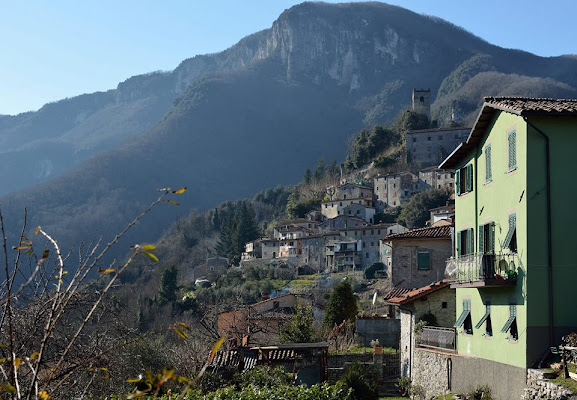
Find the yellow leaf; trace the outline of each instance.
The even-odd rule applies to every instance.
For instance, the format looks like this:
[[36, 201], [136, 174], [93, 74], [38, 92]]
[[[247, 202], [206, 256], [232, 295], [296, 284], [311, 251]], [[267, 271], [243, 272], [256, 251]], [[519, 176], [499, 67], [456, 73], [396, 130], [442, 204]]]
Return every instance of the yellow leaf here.
[[39, 352], [35, 352], [30, 356], [30, 360], [34, 360], [35, 358], [39, 356]]
[[156, 250], [156, 246], [155, 246], [151, 244], [145, 244], [147, 245], [142, 245], [141, 244], [140, 249], [147, 251], [151, 251]]
[[30, 246], [13, 246], [13, 249], [16, 250], [26, 250], [30, 248]]
[[115, 273], [117, 271], [114, 269], [109, 269], [111, 268], [107, 269], [99, 268], [99, 273], [103, 275], [111, 273]]
[[46, 259], [49, 255], [50, 251], [49, 253], [49, 250], [44, 250], [42, 257], [42, 259]]
[[21, 364], [22, 360], [21, 358], [16, 358], [15, 357], [14, 362], [15, 369], [18, 369]]
[[209, 362], [211, 362], [214, 357], [224, 342], [225, 341], [225, 337], [221, 337], [214, 345], [209, 357]]
[[182, 322], [177, 322], [177, 326], [178, 325], [191, 332], [191, 329], [186, 323]]
[[40, 226], [37, 226], [35, 230], [35, 235], [37, 235], [38, 234], [40, 230]]
[[172, 326], [174, 327], [170, 327], [169, 329], [173, 330], [183, 339], [188, 339], [188, 334], [185, 332], [176, 327]]
[[179, 189], [172, 192], [174, 194], [180, 194], [184, 193], [187, 189], [187, 187], [183, 187]]
[[180, 203], [172, 200], [165, 199], [164, 201], [171, 204], [176, 205], [180, 205]]
[[42, 399], [50, 399], [51, 396], [45, 391], [40, 391], [38, 394], [39, 398]]
[[157, 262], [159, 262], [159, 259], [153, 254], [149, 252], [143, 252], [141, 253], [147, 256]]

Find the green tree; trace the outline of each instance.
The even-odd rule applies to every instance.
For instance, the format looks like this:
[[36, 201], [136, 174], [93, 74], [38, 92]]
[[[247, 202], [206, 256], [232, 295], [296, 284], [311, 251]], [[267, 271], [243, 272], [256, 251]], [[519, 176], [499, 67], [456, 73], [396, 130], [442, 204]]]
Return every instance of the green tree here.
[[294, 315], [292, 315], [289, 323], [282, 328], [281, 333], [281, 338], [284, 343], [310, 343], [315, 341], [316, 335], [314, 324], [314, 317], [312, 307], [309, 305], [305, 306], [300, 304], [296, 304]]
[[307, 185], [311, 183], [312, 179], [312, 174], [311, 170], [307, 168], [307, 170], [305, 172], [304, 179], [304, 183]]
[[314, 175], [314, 179], [318, 181], [319, 181], [324, 178], [327, 169], [325, 160], [321, 158], [319, 160], [315, 169]]
[[175, 266], [171, 266], [162, 273], [161, 280], [161, 284], [160, 295], [161, 299], [165, 302], [173, 302], [176, 300], [178, 287], [178, 271]]
[[246, 243], [259, 238], [259, 231], [254, 210], [248, 201], [244, 200], [237, 204], [233, 215], [225, 218], [221, 226], [219, 241], [216, 246], [217, 254], [228, 258], [231, 264], [238, 264]]
[[419, 193], [412, 197], [410, 201], [404, 206], [397, 220], [398, 223], [411, 229], [425, 226], [426, 222], [430, 217], [430, 209], [445, 205], [449, 197], [448, 193], [439, 189], [431, 189]]
[[325, 327], [332, 328], [335, 324], [339, 324], [346, 320], [351, 320], [357, 315], [358, 309], [357, 302], [350, 283], [346, 278], [343, 281], [336, 285], [330, 297], [327, 307], [325, 308], [325, 312], [323, 320], [323, 324]]

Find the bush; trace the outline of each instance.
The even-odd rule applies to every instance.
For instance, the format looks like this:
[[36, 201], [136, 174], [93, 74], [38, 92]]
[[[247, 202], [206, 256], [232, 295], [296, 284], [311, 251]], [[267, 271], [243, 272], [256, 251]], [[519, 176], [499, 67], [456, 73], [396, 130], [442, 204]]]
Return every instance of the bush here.
[[356, 362], [347, 369], [345, 373], [339, 381], [348, 387], [352, 389], [352, 399], [359, 400], [377, 400], [379, 397], [375, 378], [367, 375], [366, 371]]
[[235, 380], [241, 388], [245, 388], [251, 385], [263, 388], [275, 387], [292, 384], [292, 379], [290, 374], [286, 372], [282, 366], [279, 366], [272, 368], [265, 366], [258, 366], [252, 369], [244, 371], [235, 377]]

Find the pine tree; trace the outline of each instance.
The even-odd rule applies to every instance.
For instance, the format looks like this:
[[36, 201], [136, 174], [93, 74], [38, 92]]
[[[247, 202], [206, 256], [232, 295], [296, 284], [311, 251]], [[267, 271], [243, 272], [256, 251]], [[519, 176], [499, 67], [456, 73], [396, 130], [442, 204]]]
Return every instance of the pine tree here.
[[323, 325], [326, 327], [331, 328], [336, 324], [340, 324], [345, 320], [351, 320], [357, 315], [358, 309], [356, 300], [351, 285], [346, 279], [336, 285], [332, 293], [326, 308], [323, 320]]
[[160, 296], [163, 301], [168, 302], [172, 302], [176, 301], [178, 286], [178, 271], [175, 266], [172, 266], [166, 270], [162, 273], [161, 280], [161, 285]]

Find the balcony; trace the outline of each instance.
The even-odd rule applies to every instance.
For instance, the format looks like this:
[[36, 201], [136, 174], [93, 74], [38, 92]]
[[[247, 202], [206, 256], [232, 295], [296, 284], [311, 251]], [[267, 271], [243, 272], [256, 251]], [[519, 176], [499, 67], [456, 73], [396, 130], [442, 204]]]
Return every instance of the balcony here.
[[517, 280], [517, 269], [520, 265], [518, 254], [474, 254], [457, 257], [452, 257], [447, 260], [445, 274], [448, 280], [451, 281], [451, 288], [476, 287], [512, 287], [516, 286]]
[[424, 326], [420, 335], [417, 339], [417, 343], [419, 347], [438, 349], [452, 352], [456, 352], [456, 332], [455, 328], [448, 328], [429, 326]]

